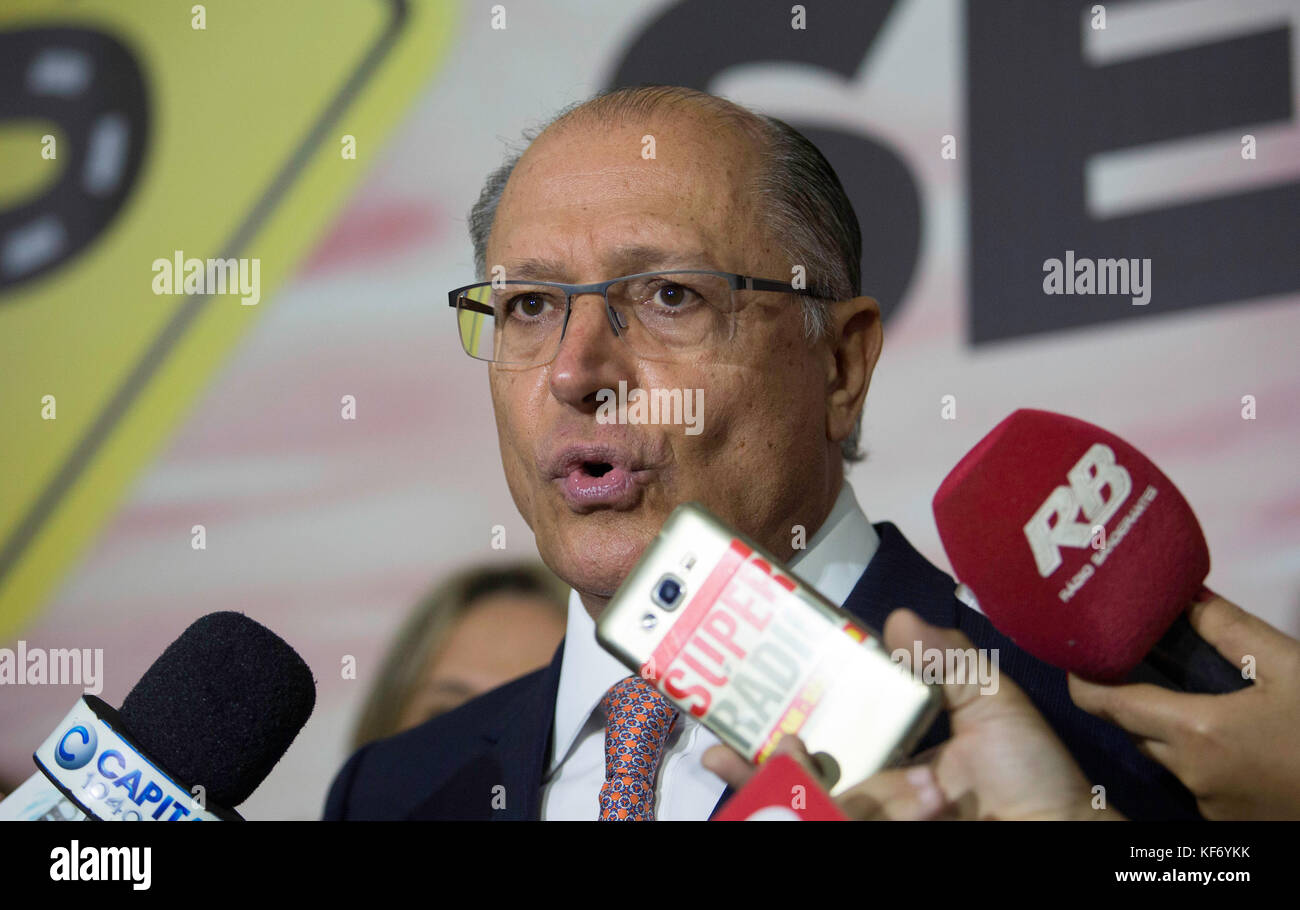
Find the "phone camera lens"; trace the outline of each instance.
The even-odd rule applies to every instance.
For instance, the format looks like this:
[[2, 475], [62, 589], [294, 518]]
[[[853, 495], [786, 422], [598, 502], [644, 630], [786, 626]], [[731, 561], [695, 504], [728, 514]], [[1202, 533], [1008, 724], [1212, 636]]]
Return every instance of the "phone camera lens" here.
[[659, 581], [654, 590], [654, 601], [667, 611], [675, 610], [682, 598], [683, 588], [682, 582], [674, 576], [666, 575]]

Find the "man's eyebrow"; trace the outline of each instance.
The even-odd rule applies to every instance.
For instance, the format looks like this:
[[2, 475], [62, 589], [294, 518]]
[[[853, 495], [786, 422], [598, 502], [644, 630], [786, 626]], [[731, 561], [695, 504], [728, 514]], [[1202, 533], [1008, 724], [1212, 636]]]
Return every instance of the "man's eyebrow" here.
[[715, 268], [715, 260], [702, 248], [684, 248], [676, 249], [645, 245], [617, 247], [609, 258], [610, 264], [619, 270], [620, 274], [632, 274], [637, 272], [677, 268], [687, 269], [702, 268]]
[[506, 278], [512, 280], [559, 281], [563, 281], [567, 273], [567, 266], [556, 260], [541, 258], [525, 258], [513, 262], [506, 267]]
[[[614, 248], [605, 259], [609, 266], [608, 278], [648, 271], [671, 269], [716, 269], [716, 260], [702, 248], [694, 247], [675, 249], [646, 245], [633, 245]], [[528, 257], [514, 261], [506, 266], [506, 279], [516, 280], [569, 282], [570, 268], [564, 263], [555, 259]]]

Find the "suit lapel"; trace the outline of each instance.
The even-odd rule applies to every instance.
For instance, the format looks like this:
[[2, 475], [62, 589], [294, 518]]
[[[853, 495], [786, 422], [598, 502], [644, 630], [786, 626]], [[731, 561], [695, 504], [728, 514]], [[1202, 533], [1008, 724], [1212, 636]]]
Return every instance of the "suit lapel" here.
[[499, 724], [484, 733], [484, 744], [494, 751], [502, 771], [505, 803], [503, 808], [494, 808], [492, 820], [539, 820], [541, 810], [541, 783], [552, 739], [555, 709], [564, 645], [562, 641], [551, 663], [539, 677], [536, 686], [516, 703], [515, 709], [504, 715]]
[[562, 641], [550, 665], [511, 684], [519, 688], [517, 695], [492, 716], [483, 720], [477, 733], [470, 732], [466, 744], [469, 757], [446, 773], [439, 775], [439, 782], [433, 790], [406, 818], [412, 820], [533, 820], [540, 818], [541, 798], [541, 778], [549, 748], [563, 647]]
[[897, 608], [907, 608], [917, 613], [930, 624], [951, 628], [956, 626], [958, 601], [954, 598], [955, 584], [950, 577], [933, 565], [915, 550], [891, 522], [873, 524], [880, 538], [879, 547], [843, 606], [878, 633], [882, 630], [887, 616]]

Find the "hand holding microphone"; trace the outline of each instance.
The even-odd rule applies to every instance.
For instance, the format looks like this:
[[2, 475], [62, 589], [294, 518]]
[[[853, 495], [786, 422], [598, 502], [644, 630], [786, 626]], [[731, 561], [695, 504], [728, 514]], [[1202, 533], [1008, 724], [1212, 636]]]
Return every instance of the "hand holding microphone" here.
[[[919, 758], [928, 765], [947, 806], [946, 817], [962, 819], [1033, 820], [1118, 820], [1124, 817], [1112, 808], [1094, 808], [1091, 784], [1024, 691], [1003, 673], [997, 679], [996, 691], [984, 694], [978, 681], [966, 677], [955, 681], [945, 678], [940, 682], [950, 719], [951, 737]], [[924, 650], [937, 649], [946, 653], [972, 651], [974, 645], [962, 631], [931, 626], [908, 610], [897, 610], [889, 616], [883, 633], [888, 647], [907, 650], [917, 640]]]
[[1134, 447], [1105, 430], [1069, 417], [1022, 409], [1001, 422], [950, 472], [935, 497], [934, 510], [941, 538], [959, 579], [971, 587], [983, 613], [1002, 632], [1036, 657], [1069, 672], [1070, 694], [1078, 706], [1132, 733], [1143, 753], [1164, 766], [1195, 794], [1207, 818], [1300, 818], [1300, 643], [1220, 597], [1196, 602], [1209, 569], [1208, 547], [1189, 505], [1169, 479]]
[[998, 424], [954, 467], [935, 494], [933, 506], [939, 534], [957, 577], [974, 593], [982, 613], [1021, 648], [1053, 666], [1102, 682], [1123, 682], [1136, 673], [1144, 679], [1189, 692], [1228, 692], [1248, 687], [1251, 681], [1196, 634], [1184, 617], [1209, 571], [1209, 554], [1203, 534], [1190, 506], [1172, 482], [1136, 448], [1104, 429], [1067, 416], [1036, 410], [1018, 410]]
[[[1297, 817], [1300, 813], [1300, 735], [1300, 644], [1221, 599], [1190, 609], [1209, 570], [1208, 548], [1191, 508], [1172, 482], [1134, 447], [1097, 426], [1046, 411], [1020, 410], [1001, 422], [950, 472], [933, 499], [936, 523], [953, 567], [992, 624], [1027, 652], [1070, 673], [1071, 694], [1080, 706], [1136, 734], [1143, 751], [1183, 780], [1209, 817]], [[1115, 812], [1091, 810], [1090, 787], [1062, 744], [1015, 683], [1003, 679], [1004, 694], [978, 699], [969, 687], [946, 688], [954, 736], [935, 750], [929, 766], [947, 812], [970, 818], [1120, 817]], [[934, 796], [916, 769], [879, 773], [852, 790], [860, 804], [840, 803], [854, 817], [926, 817]], [[885, 642], [898, 635], [900, 621], [933, 646], [970, 647], [963, 634], [926, 626], [915, 617], [891, 616]], [[709, 767], [734, 784], [747, 769], [711, 750]], [[1270, 685], [1244, 671], [1251, 656], [1272, 666]], [[1155, 681], [1154, 685], [1099, 686], [1083, 679], [1106, 683]]]
[[1217, 695], [1175, 693], [1151, 684], [1101, 685], [1070, 674], [1069, 693], [1077, 706], [1121, 727], [1134, 736], [1139, 750], [1171, 771], [1196, 795], [1201, 814], [1210, 819], [1300, 819], [1300, 643], [1223, 598], [1211, 595], [1191, 608], [1187, 617], [1195, 631], [1230, 662], [1237, 665], [1252, 657], [1257, 677], [1250, 689]]

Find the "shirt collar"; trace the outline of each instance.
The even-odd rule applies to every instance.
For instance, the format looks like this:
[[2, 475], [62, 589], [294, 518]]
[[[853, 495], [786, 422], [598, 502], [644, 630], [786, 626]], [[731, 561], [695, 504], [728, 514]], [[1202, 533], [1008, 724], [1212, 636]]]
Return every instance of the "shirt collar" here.
[[[606, 692], [632, 671], [596, 643], [594, 623], [576, 591], [570, 591], [565, 643], [558, 687], [549, 774], [561, 765], [578, 740]], [[798, 576], [833, 603], [843, 605], [879, 546], [879, 536], [860, 507], [850, 484], [845, 480], [829, 516], [807, 543], [787, 564]]]

